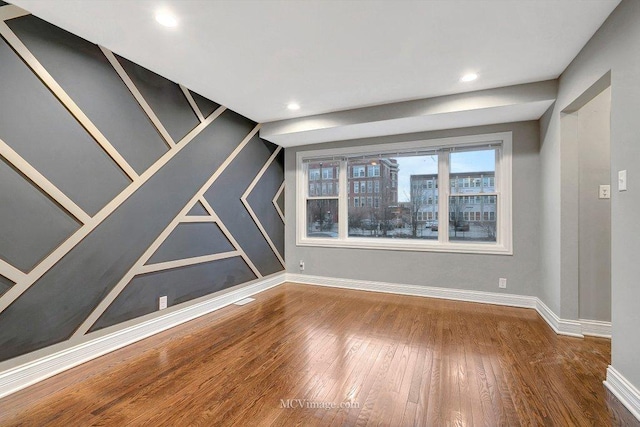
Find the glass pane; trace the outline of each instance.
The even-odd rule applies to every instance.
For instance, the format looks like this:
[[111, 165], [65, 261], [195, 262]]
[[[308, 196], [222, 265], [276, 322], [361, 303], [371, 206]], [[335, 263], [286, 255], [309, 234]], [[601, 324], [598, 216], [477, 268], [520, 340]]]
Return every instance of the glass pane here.
[[451, 196], [449, 199], [449, 241], [457, 241], [496, 242], [497, 197], [495, 195], [487, 196], [475, 196]]
[[307, 200], [307, 237], [326, 238], [338, 238], [338, 199], [315, 199], [313, 200]]
[[348, 236], [360, 237], [427, 239], [437, 239], [438, 192], [437, 185], [438, 155], [415, 155], [405, 154], [373, 159], [349, 159], [348, 164]]
[[486, 149], [485, 150], [454, 152], [450, 153], [450, 178], [451, 194], [464, 194], [491, 193], [495, 192], [495, 149]]
[[308, 187], [308, 197], [338, 196], [339, 190], [339, 162], [335, 161], [325, 161], [323, 162], [314, 162], [308, 163], [307, 167]]

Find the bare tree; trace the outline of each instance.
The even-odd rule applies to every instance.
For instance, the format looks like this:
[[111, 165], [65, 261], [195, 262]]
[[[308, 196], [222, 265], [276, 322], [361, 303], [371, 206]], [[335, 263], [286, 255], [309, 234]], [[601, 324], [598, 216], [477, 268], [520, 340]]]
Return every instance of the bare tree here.
[[426, 189], [420, 184], [413, 184], [410, 190], [409, 201], [409, 210], [411, 229], [411, 234], [413, 238], [417, 237], [418, 223], [418, 214], [425, 205], [426, 201], [427, 193]]

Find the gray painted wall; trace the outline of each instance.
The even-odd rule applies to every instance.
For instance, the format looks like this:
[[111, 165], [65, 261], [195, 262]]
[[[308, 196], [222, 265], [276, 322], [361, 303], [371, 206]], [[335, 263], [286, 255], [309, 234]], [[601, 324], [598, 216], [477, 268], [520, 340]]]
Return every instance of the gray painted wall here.
[[599, 199], [599, 184], [610, 184], [610, 89], [607, 89], [576, 112], [578, 124], [579, 166], [579, 209], [578, 213], [579, 233], [579, 318], [603, 321], [611, 321], [611, 211], [609, 199]]
[[[149, 264], [237, 250], [246, 252], [263, 276], [284, 270], [239, 199], [277, 147], [254, 136], [235, 159], [229, 157], [257, 124], [227, 109], [186, 145], [78, 243], [13, 301], [6, 292], [24, 287], [0, 277], [0, 327], [0, 371], [39, 355], [90, 339], [93, 334], [72, 338], [73, 334], [218, 169], [228, 161], [228, 170], [206, 191], [208, 199], [240, 245], [235, 249], [216, 223], [180, 223], [151, 258]], [[132, 182], [2, 38], [0, 43], [0, 137], [91, 216], [112, 200]], [[65, 91], [139, 173], [144, 171], [169, 149], [98, 47], [32, 16], [11, 20], [8, 24]], [[0, 258], [28, 273], [82, 225], [8, 163], [0, 157]], [[109, 326], [111, 330], [157, 311], [158, 297], [166, 294], [171, 307], [256, 279], [256, 275], [242, 257], [235, 257], [135, 276], [93, 325], [92, 332]], [[120, 57], [126, 71], [173, 138], [178, 141], [200, 123], [179, 85]], [[265, 221], [266, 234], [280, 243], [283, 239], [283, 224], [271, 221], [277, 213], [271, 202], [284, 179], [282, 158], [277, 158], [256, 186], [259, 195], [250, 193], [250, 205]], [[207, 116], [219, 106], [215, 102], [195, 96]], [[200, 204], [191, 213], [206, 214]]]
[[[553, 110], [542, 124], [544, 137], [541, 149], [541, 162], [542, 170], [540, 184], [543, 197], [541, 261], [545, 291], [539, 295], [554, 311], [564, 317], [566, 313], [578, 313], [578, 297], [572, 286], [565, 292], [560, 272], [564, 265], [560, 264], [562, 243], [561, 224], [575, 217], [575, 211], [559, 209], [563, 196], [558, 189], [563, 180], [562, 169], [572, 169], [578, 160], [562, 156], [564, 143], [560, 124], [562, 111], [603, 76], [611, 70], [611, 181], [614, 185], [611, 202], [611, 244], [612, 262], [611, 266], [612, 294], [612, 365], [636, 387], [640, 389], [640, 365], [637, 361], [640, 353], [640, 311], [637, 306], [640, 296], [640, 288], [637, 283], [640, 271], [637, 255], [640, 251], [640, 222], [637, 217], [640, 210], [640, 144], [638, 140], [640, 133], [638, 114], [640, 110], [640, 85], [638, 81], [640, 68], [640, 2], [633, 0], [623, 0], [561, 76], [557, 101]], [[618, 192], [615, 187], [618, 170], [628, 170], [628, 192]]]
[[[536, 295], [539, 282], [539, 190], [537, 178], [539, 174], [539, 129], [537, 121], [506, 124], [348, 141], [287, 149], [285, 162], [287, 223], [286, 228], [286, 249], [287, 271], [298, 272], [298, 260], [305, 260], [305, 274], [396, 283], [475, 290], [525, 295]], [[296, 246], [295, 231], [295, 204], [296, 170], [295, 159], [297, 151], [345, 146], [354, 146], [499, 132], [513, 131], [513, 216], [514, 256], [508, 256], [423, 252], [328, 248]], [[508, 288], [504, 290], [498, 288], [498, 280], [501, 276], [508, 279]]]

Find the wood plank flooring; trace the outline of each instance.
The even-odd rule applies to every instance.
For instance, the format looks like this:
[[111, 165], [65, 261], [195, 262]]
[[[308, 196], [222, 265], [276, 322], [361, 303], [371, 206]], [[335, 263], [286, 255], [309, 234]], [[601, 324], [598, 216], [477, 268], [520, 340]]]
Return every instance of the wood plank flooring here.
[[543, 426], [640, 425], [602, 385], [610, 358], [610, 340], [592, 338], [581, 339], [557, 336], [533, 310], [292, 284], [286, 284], [257, 295], [256, 301], [244, 306], [230, 306], [80, 366], [0, 400], [0, 426], [124, 426], [153, 425], [247, 426], [338, 425], [425, 426]]

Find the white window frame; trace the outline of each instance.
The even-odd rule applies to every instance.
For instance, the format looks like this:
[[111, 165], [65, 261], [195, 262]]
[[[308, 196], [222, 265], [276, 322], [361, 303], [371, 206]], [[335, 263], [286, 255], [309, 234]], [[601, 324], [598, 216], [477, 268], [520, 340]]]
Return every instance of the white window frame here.
[[[497, 133], [476, 135], [355, 147], [304, 151], [297, 152], [296, 245], [301, 246], [336, 247], [389, 250], [421, 251], [505, 255], [513, 255], [512, 218], [512, 132]], [[408, 239], [397, 239], [348, 237], [348, 176], [347, 158], [359, 155], [366, 156], [408, 152], [412, 150], [434, 150], [468, 148], [491, 145], [496, 147], [496, 159], [495, 182], [499, 184], [489, 195], [497, 195], [494, 217], [497, 216], [497, 242], [472, 242], [450, 241], [448, 233], [438, 233], [438, 240]], [[306, 166], [308, 161], [317, 158], [333, 158], [341, 161], [338, 179], [338, 238], [315, 238], [306, 236], [306, 207], [308, 196], [306, 192], [308, 183]], [[438, 194], [438, 212], [448, 212], [448, 203], [451, 187], [446, 183], [449, 179], [448, 157], [444, 151], [439, 156], [438, 188], [447, 190]], [[449, 230], [448, 215], [438, 215], [439, 230]]]

